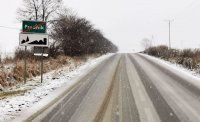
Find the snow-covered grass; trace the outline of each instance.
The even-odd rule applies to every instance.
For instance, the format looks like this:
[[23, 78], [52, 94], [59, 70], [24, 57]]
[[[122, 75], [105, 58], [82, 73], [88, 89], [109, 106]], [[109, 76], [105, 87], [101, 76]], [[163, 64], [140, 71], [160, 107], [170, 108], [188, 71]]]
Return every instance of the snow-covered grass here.
[[44, 78], [43, 83], [40, 83], [40, 76], [29, 79], [27, 83], [25, 84], [20, 84], [9, 89], [12, 90], [19, 91], [17, 92], [12, 94], [12, 95], [0, 97], [0, 122], [7, 122], [19, 116], [29, 108], [34, 106], [37, 102], [38, 105], [40, 101], [55, 92], [62, 86], [66, 86], [69, 88], [74, 84], [74, 80], [72, 80], [81, 75], [86, 71], [87, 71], [92, 68], [100, 62], [111, 55], [113, 54], [108, 54], [95, 59], [90, 59], [84, 64], [80, 66], [72, 68], [67, 67], [63, 67], [57, 70], [54, 70], [45, 74], [44, 73]]
[[[3, 89], [8, 88], [17, 84], [23, 82], [24, 74], [24, 60], [20, 59], [7, 58], [7, 59], [0, 63], [0, 84], [5, 88]], [[88, 57], [94, 57], [99, 55], [85, 55], [77, 57], [72, 57], [61, 55], [60, 55], [55, 58], [50, 57], [45, 59], [44, 62], [43, 72], [45, 73], [65, 66], [74, 67], [78, 66], [86, 61]], [[27, 60], [27, 71], [26, 69], [27, 74], [27, 78], [35, 77], [36, 76], [40, 75], [40, 65], [41, 63], [39, 59], [34, 57], [29, 57]], [[0, 90], [2, 90], [1, 88]]]

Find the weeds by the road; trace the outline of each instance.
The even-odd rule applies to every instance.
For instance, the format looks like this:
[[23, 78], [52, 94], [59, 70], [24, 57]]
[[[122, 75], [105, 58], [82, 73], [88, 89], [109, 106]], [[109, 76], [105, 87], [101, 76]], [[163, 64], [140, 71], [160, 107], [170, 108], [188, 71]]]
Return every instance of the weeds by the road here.
[[168, 47], [163, 45], [159, 45], [161, 46], [151, 47], [149, 48], [144, 51], [144, 53], [157, 57], [158, 57], [171, 62], [174, 63], [181, 64], [182, 66], [187, 68], [191, 70], [195, 70], [196, 72], [200, 73], [200, 49], [182, 49], [184, 50], [176, 49], [168, 49]]
[[[21, 82], [23, 82], [24, 72], [24, 60], [15, 58], [16, 60], [9, 58], [9, 60], [7, 59], [3, 62], [0, 65], [0, 83], [1, 89], [4, 87], [9, 87]], [[87, 61], [88, 57], [95, 57], [98, 55], [89, 55], [91, 56], [85, 55], [77, 57], [72, 57], [61, 55], [59, 57], [53, 58], [51, 57], [44, 59], [44, 66], [43, 71], [44, 73], [48, 72], [52, 70], [55, 70], [64, 66], [68, 66], [69, 68], [69, 70], [75, 68], [81, 64]], [[28, 58], [27, 61], [27, 72], [26, 77], [29, 78], [34, 77], [40, 75], [40, 67], [41, 63], [39, 59], [35, 58]]]

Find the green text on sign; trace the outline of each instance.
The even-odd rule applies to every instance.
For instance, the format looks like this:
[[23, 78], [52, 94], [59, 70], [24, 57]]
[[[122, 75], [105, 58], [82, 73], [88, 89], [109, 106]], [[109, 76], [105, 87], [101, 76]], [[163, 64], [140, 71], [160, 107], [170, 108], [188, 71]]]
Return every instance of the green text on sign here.
[[32, 33], [46, 33], [46, 22], [38, 21], [23, 21], [22, 26], [22, 32], [27, 33], [25, 32], [29, 33], [27, 32]]

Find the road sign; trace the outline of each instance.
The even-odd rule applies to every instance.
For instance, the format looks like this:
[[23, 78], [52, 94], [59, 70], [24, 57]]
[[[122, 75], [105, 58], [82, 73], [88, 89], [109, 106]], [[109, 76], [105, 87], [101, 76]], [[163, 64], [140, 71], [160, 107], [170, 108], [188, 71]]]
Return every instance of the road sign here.
[[39, 53], [34, 53], [34, 56], [39, 56], [48, 57], [48, 54], [43, 53], [45, 54]]
[[46, 33], [46, 22], [40, 21], [23, 21], [22, 24], [22, 32], [25, 33]]
[[48, 35], [46, 34], [27, 34], [21, 33], [19, 36], [20, 46], [35, 46], [48, 47], [49, 42], [48, 41]]
[[48, 47], [34, 47], [34, 55], [37, 56], [41, 56], [48, 57], [49, 49]]

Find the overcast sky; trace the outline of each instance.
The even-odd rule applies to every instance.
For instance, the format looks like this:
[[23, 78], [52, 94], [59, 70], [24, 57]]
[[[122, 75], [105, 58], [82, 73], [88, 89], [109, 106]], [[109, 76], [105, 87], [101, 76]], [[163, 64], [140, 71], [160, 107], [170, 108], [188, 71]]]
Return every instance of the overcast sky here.
[[[171, 27], [171, 33], [172, 47], [181, 48], [200, 48], [200, 0], [64, 0], [64, 4], [69, 8], [76, 12], [79, 16], [84, 17], [91, 21], [95, 26], [95, 27], [100, 29], [104, 34], [108, 38], [119, 47], [120, 51], [123, 52], [139, 51], [143, 49], [141, 45], [141, 40], [145, 38], [153, 39], [154, 45], [163, 44], [168, 44], [168, 23], [164, 20], [173, 19]], [[16, 19], [16, 11], [22, 4], [22, 0], [1, 0], [0, 9], [1, 20], [0, 21], [0, 26], [4, 26], [13, 27], [13, 29], [9, 29], [0, 27], [0, 50], [3, 52], [11, 52], [18, 46], [19, 42], [18, 38], [19, 32], [20, 27], [21, 29], [21, 23], [18, 23]]]

